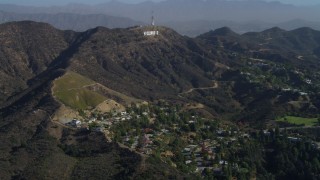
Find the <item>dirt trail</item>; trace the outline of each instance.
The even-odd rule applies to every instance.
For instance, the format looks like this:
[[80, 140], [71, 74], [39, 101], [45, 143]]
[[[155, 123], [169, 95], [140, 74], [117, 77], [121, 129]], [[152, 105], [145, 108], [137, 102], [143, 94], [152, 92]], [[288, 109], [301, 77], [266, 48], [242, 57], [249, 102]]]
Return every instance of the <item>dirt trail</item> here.
[[92, 84], [86, 85], [81, 87], [75, 88], [71, 88], [64, 90], [60, 91], [56, 91], [56, 93], [59, 92], [69, 91], [74, 90], [84, 89], [85, 88], [97, 85], [100, 85], [98, 83], [94, 83]]
[[218, 83], [215, 81], [214, 80], [214, 85], [210, 87], [204, 87], [196, 88], [192, 88], [187, 91], [180, 93], [179, 94], [179, 95], [186, 94], [190, 93], [196, 90], [202, 90], [215, 89], [219, 87]]
[[47, 111], [40, 109], [37, 110], [40, 111], [41, 111], [45, 113], [45, 115], [46, 113], [52, 123], [59, 125], [65, 128], [74, 130], [77, 128], [73, 128], [62, 123], [58, 121], [52, 119], [52, 116], [51, 118], [52, 114], [51, 116]]

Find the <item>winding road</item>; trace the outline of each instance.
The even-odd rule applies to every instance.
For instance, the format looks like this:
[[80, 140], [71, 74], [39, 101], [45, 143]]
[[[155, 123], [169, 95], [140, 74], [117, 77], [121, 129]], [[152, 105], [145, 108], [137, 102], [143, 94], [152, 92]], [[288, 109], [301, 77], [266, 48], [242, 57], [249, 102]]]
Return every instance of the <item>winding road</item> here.
[[70, 88], [65, 90], [59, 91], [57, 91], [54, 93], [67, 91], [76, 90], [83, 89], [89, 87], [97, 85], [99, 85], [99, 83], [92, 83], [94, 84], [85, 85], [81, 87], [74, 88]]
[[192, 88], [187, 91], [180, 93], [179, 92], [179, 96], [183, 94], [186, 94], [191, 93], [196, 90], [202, 90], [215, 89], [219, 87], [218, 83], [215, 81], [214, 80], [214, 85], [210, 87], [204, 87], [196, 88]]

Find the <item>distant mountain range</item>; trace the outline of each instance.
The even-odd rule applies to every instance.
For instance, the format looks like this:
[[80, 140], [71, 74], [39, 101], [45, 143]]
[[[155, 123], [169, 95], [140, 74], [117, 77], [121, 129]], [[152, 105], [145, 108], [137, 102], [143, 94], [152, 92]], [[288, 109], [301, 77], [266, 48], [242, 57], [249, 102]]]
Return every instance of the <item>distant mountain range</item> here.
[[15, 21], [30, 20], [40, 22], [45, 22], [50, 24], [59, 29], [66, 30], [84, 31], [99, 26], [104, 26], [110, 28], [122, 28], [141, 25], [145, 23], [135, 21], [131, 19], [122, 17], [117, 17], [101, 14], [72, 14], [68, 13], [50, 14], [41, 13], [37, 14], [27, 14], [29, 13], [24, 14], [8, 12], [0, 12], [0, 23]]
[[1, 22], [6, 22], [12, 20], [32, 20], [50, 23], [56, 27], [62, 29], [72, 29], [78, 31], [82, 31], [86, 28], [92, 28], [95, 26], [105, 26], [110, 28], [144, 24], [149, 24], [151, 21], [152, 10], [155, 14], [156, 24], [168, 26], [178, 31], [179, 33], [191, 36], [195, 36], [210, 30], [226, 26], [230, 27], [239, 33], [264, 30], [276, 26], [288, 30], [290, 30], [301, 27], [310, 27], [314, 29], [320, 29], [320, 23], [317, 17], [320, 17], [320, 6], [296, 6], [283, 4], [276, 2], [250, 1], [226, 1], [212, 0], [208, 1], [190, 0], [171, 0], [156, 3], [154, 2], [146, 2], [135, 4], [129, 4], [113, 1], [103, 4], [95, 5], [71, 4], [64, 6], [40, 7], [36, 7], [9, 5], [0, 5], [0, 10], [2, 10], [2, 18]]
[[272, 28], [273, 27], [278, 27], [285, 30], [293, 30], [302, 27], [308, 27], [312, 28], [316, 30], [320, 30], [320, 22], [313, 22], [305, 20], [299, 19], [292, 20], [280, 23], [269, 23], [260, 21], [256, 21], [240, 22], [220, 20], [221, 21], [208, 21], [202, 20], [194, 21], [178, 22], [180, 21], [172, 22], [167, 22], [163, 24], [174, 29], [179, 33], [193, 37], [199, 35], [208, 31], [217, 29], [223, 27], [230, 27], [234, 31], [241, 34], [248, 32], [257, 32]]

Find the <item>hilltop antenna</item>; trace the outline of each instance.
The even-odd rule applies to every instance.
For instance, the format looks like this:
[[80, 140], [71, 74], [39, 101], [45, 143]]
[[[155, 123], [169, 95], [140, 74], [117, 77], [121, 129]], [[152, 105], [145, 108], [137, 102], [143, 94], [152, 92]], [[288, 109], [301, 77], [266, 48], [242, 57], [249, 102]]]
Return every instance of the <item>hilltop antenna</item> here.
[[154, 11], [152, 11], [152, 20], [151, 25], [154, 26], [155, 26], [155, 20], [154, 15]]
[[150, 25], [148, 29], [150, 30], [144, 31], [144, 34], [143, 32], [144, 36], [157, 36], [159, 35], [159, 31], [156, 30], [155, 25], [154, 11], [152, 11], [152, 14], [151, 21], [152, 19], [151, 23], [151, 27]]

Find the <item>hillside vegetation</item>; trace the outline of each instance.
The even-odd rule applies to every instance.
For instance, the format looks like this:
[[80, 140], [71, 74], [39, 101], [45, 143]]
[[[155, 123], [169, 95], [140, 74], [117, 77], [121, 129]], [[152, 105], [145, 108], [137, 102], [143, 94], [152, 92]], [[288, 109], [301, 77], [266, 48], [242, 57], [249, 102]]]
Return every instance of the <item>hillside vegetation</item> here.
[[[222, 142], [213, 148], [221, 154], [214, 155], [216, 163], [220, 163], [229, 145], [224, 139], [239, 128], [254, 130], [271, 129], [276, 127], [265, 127], [277, 118], [288, 114], [303, 117], [316, 117], [320, 110], [320, 63], [319, 42], [320, 32], [308, 29], [302, 29], [288, 32], [277, 28], [262, 32], [239, 35], [226, 28], [219, 29], [195, 38], [185, 37], [166, 27], [153, 27], [159, 30], [160, 35], [151, 37], [143, 35], [143, 31], [150, 30], [150, 27], [136, 27], [125, 29], [111, 29], [100, 27], [80, 33], [69, 31], [59, 31], [46, 24], [30, 22], [17, 22], [0, 25], [1, 56], [0, 77], [1, 98], [0, 121], [0, 179], [40, 179], [46, 175], [50, 179], [90, 179], [128, 179], [136, 177], [136, 179], [182, 179], [187, 176], [193, 179], [191, 175], [181, 173], [171, 164], [166, 164], [162, 161], [150, 162], [138, 154], [108, 141], [105, 135], [93, 126], [89, 129], [68, 127], [51, 119], [64, 104], [70, 116], [88, 110], [96, 111], [109, 110], [120, 104], [128, 112], [118, 113], [93, 112], [85, 121], [95, 118], [105, 121], [110, 120], [104, 127], [108, 129], [110, 122], [114, 124], [120, 122], [119, 127], [124, 131], [115, 131], [114, 139], [128, 136], [127, 132], [134, 129], [132, 137], [143, 136], [144, 128], [153, 128], [162, 133], [169, 132], [165, 129], [173, 129], [171, 136], [178, 140], [182, 132], [200, 132], [195, 136], [186, 134], [191, 145], [201, 139], [206, 140], [210, 134]], [[282, 172], [290, 157], [284, 156], [293, 150], [286, 144], [297, 145], [288, 141], [287, 137], [278, 135], [270, 137], [261, 130], [261, 135], [254, 134], [253, 144], [247, 143], [248, 131], [239, 136], [240, 140], [233, 144], [240, 149], [236, 155], [232, 149], [229, 154], [230, 159], [237, 160], [240, 166], [253, 171], [243, 170], [247, 177], [254, 177], [255, 171], [267, 175], [271, 172], [276, 172], [278, 177], [284, 177], [284, 173], [294, 175], [297, 169], [313, 176], [309, 171], [319, 173], [319, 153], [309, 148], [298, 145], [301, 149], [301, 154], [291, 153], [293, 157], [300, 157], [303, 163], [296, 159], [294, 165]], [[181, 162], [177, 167], [186, 164], [180, 152], [186, 147], [173, 141], [164, 143], [171, 147], [178, 146], [172, 158]], [[123, 106], [146, 100], [148, 104], [167, 104], [167, 107], [152, 108], [143, 105], [132, 114], [132, 108]], [[279, 153], [279, 158], [265, 168], [270, 172], [262, 172], [265, 162], [261, 153], [270, 152], [270, 158]], [[225, 127], [226, 136], [221, 139], [216, 136], [221, 127], [214, 122], [226, 122], [235, 126], [235, 130]], [[309, 162], [314, 157], [318, 159], [312, 164], [318, 164], [313, 171]], [[230, 162], [228, 168], [222, 168], [221, 171], [237, 170]], [[208, 116], [208, 124], [201, 122], [203, 114]], [[122, 126], [127, 127], [131, 125], [139, 127], [125, 130]], [[188, 115], [180, 114], [182, 109], [188, 111]], [[173, 126], [177, 123], [181, 123], [181, 129]], [[61, 167], [66, 167], [65, 173], [61, 171]], [[167, 126], [161, 127], [160, 120]], [[243, 152], [245, 144], [249, 145]], [[198, 119], [196, 114], [202, 114]], [[156, 153], [161, 156], [161, 150]], [[259, 139], [264, 141], [256, 143]]]
[[68, 72], [68, 73], [54, 81], [53, 93], [56, 98], [63, 103], [68, 106], [74, 109], [79, 110], [84, 110], [89, 108], [91, 109], [95, 107], [107, 99], [107, 98], [100, 94], [91, 90], [87, 89], [88, 87], [96, 84], [95, 82], [76, 73], [72, 72]]
[[286, 116], [282, 118], [280, 118], [276, 121], [283, 122], [295, 125], [309, 126], [313, 126], [318, 125], [318, 118], [307, 118], [292, 116]]

